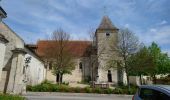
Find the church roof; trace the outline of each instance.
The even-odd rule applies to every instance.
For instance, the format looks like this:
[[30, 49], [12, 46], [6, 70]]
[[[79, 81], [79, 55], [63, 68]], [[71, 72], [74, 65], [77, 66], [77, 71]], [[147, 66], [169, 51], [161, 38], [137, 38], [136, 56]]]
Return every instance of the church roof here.
[[99, 29], [117, 29], [112, 23], [112, 22], [108, 16], [103, 16], [102, 20], [98, 28]]
[[[89, 56], [88, 50], [91, 46], [91, 41], [68, 41], [67, 45], [66, 43], [66, 48], [69, 49], [69, 50], [74, 57], [85, 57]], [[48, 40], [41, 40], [37, 42], [37, 48], [36, 53], [41, 57], [45, 57], [49, 54], [46, 53], [46, 49], [47, 51], [50, 47], [57, 46], [57, 45], [56, 41]]]

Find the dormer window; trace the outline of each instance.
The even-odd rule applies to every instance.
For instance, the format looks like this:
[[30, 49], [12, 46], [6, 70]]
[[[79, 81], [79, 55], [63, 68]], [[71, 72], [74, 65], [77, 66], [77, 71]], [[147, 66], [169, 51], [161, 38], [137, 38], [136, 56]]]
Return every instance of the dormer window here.
[[110, 33], [108, 32], [106, 32], [106, 36], [109, 37], [110, 35]]

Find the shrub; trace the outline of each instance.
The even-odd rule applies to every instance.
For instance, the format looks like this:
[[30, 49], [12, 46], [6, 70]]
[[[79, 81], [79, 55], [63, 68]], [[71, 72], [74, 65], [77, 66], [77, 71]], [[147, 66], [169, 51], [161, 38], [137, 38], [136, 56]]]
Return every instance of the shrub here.
[[84, 89], [85, 93], [92, 93], [93, 92], [92, 88], [88, 87], [85, 87]]
[[113, 93], [113, 89], [107, 88], [109, 89], [104, 89], [104, 93], [107, 94], [112, 94]]
[[123, 89], [119, 88], [115, 88], [113, 92], [113, 93], [118, 94], [123, 94]]
[[118, 94], [135, 94], [138, 87], [137, 86], [131, 85], [130, 91], [128, 91], [128, 86], [122, 86], [116, 87], [113, 91], [113, 93]]
[[93, 92], [96, 93], [102, 93], [102, 89], [100, 88], [94, 88]]
[[76, 88], [71, 88], [73, 89], [75, 93], [83, 93], [84, 92], [82, 88], [78, 87], [74, 87]]
[[97, 93], [101, 94], [99, 93], [110, 94], [114, 93], [117, 94], [135, 94], [135, 93], [137, 89], [137, 87], [135, 86], [131, 86], [130, 92], [129, 90], [128, 92], [128, 87], [123, 85], [115, 88], [116, 89], [109, 89], [111, 88], [106, 89], [98, 88], [84, 87], [86, 88], [74, 87], [70, 87], [66, 84], [62, 84], [58, 85], [59, 84], [53, 84], [50, 82], [46, 80], [47, 81], [45, 81], [42, 83], [38, 85], [32, 86], [28, 85], [27, 87], [27, 91], [40, 92], [65, 92], [80, 93]]

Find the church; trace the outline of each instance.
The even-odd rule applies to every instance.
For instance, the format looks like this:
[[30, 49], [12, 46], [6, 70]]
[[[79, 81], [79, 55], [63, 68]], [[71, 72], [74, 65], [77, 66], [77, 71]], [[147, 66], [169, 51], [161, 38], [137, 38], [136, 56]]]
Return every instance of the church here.
[[[70, 51], [74, 56], [74, 58], [76, 63], [75, 70], [73, 70], [71, 75], [67, 74], [63, 75], [63, 82], [72, 82], [93, 81], [101, 83], [112, 83], [116, 85], [117, 85], [118, 82], [125, 82], [125, 81], [124, 77], [122, 77], [121, 73], [115, 69], [108, 69], [107, 66], [107, 62], [110, 58], [111, 57], [116, 60], [121, 60], [121, 58], [119, 55], [117, 50], [116, 50], [118, 34], [119, 29], [115, 26], [113, 24], [108, 16], [103, 16], [101, 22], [95, 32], [94, 40], [92, 41], [86, 41], [70, 40], [68, 43], [67, 48], [68, 46]], [[54, 45], [54, 41], [44, 40], [39, 40], [33, 49], [34, 49], [37, 54], [38, 55], [42, 58], [48, 55], [45, 51], [47, 50], [49, 45]], [[51, 73], [52, 69], [52, 64], [51, 66], [50, 62], [46, 62], [47, 67], [47, 71], [46, 76], [47, 80], [55, 82], [56, 80], [56, 76], [55, 76]]]

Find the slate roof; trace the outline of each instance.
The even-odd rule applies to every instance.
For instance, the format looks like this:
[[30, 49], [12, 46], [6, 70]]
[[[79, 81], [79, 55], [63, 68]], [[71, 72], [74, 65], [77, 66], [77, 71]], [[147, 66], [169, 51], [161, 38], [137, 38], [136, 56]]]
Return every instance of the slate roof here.
[[[89, 49], [91, 46], [91, 41], [68, 41], [67, 46], [66, 44], [66, 48], [68, 48], [71, 54], [75, 57], [85, 57], [89, 56]], [[46, 49], [47, 51], [49, 47], [53, 46], [57, 46], [56, 42], [51, 40], [39, 40], [37, 43], [37, 51], [36, 49], [37, 54], [41, 57], [44, 57], [48, 55], [46, 52]], [[54, 51], [55, 53], [55, 50]]]
[[112, 22], [108, 16], [103, 16], [102, 20], [98, 28], [99, 29], [117, 29], [112, 23]]

